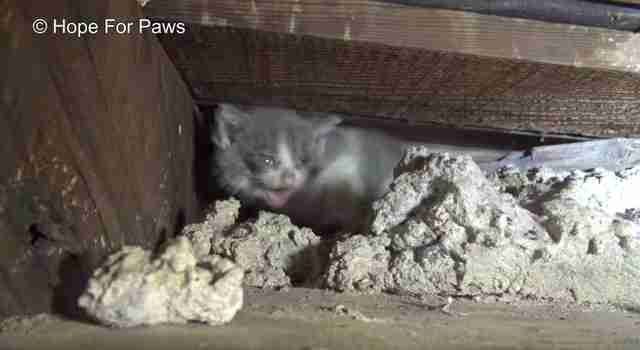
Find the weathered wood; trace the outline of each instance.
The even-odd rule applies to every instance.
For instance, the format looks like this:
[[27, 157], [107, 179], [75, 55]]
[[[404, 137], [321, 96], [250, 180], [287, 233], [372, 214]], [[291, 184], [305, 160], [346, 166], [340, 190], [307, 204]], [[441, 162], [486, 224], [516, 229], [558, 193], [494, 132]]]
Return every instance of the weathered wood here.
[[463, 127], [500, 128], [511, 130], [603, 136], [640, 136], [640, 35], [626, 32], [483, 15], [464, 12], [412, 7], [373, 1], [312, 2], [253, 1], [154, 0], [146, 6], [145, 14], [154, 18], [203, 24], [191, 26], [187, 34], [165, 36], [163, 43], [192, 88], [199, 103], [213, 103], [226, 100], [246, 103], [283, 105], [300, 109], [322, 110], [408, 120], [413, 123], [434, 123]]
[[569, 25], [448, 10], [409, 6], [369, 0], [318, 1], [314, 0], [282, 1], [273, 0], [259, 1], [154, 0], [145, 7], [145, 14], [156, 19], [175, 20], [198, 24], [227, 26], [292, 34], [302, 34], [347, 41], [356, 41], [404, 47], [526, 61], [632, 72], [640, 73], [640, 35], [601, 28]]
[[635, 166], [640, 165], [640, 139], [620, 139], [612, 139], [546, 146], [535, 147], [526, 151], [512, 152], [499, 161], [481, 164], [483, 170], [490, 172], [505, 166], [512, 166], [521, 170], [525, 170], [536, 167], [545, 167], [560, 171], [579, 169], [603, 168], [612, 171], [617, 171]]
[[0, 5], [0, 124], [0, 281], [0, 317], [12, 314], [49, 311], [74, 312], [78, 294], [92, 265], [106, 252], [125, 244], [138, 244], [151, 248], [164, 236], [171, 235], [186, 220], [190, 220], [196, 211], [193, 176], [193, 102], [188, 90], [154, 36], [149, 34], [105, 35], [103, 31], [79, 39], [70, 35], [33, 34], [32, 23], [35, 18], [64, 18], [70, 21], [102, 21], [106, 18], [134, 19], [141, 16], [139, 5], [133, 0], [117, 0], [84, 2], [21, 0], [1, 0]]
[[211, 104], [222, 101], [252, 104], [272, 104], [307, 110], [327, 111], [368, 116], [406, 122], [410, 125], [441, 125], [527, 131], [556, 134], [564, 133], [600, 136], [640, 136], [640, 78], [637, 74], [475, 56], [357, 42], [229, 28], [192, 25], [184, 35], [164, 35], [162, 42], [169, 55], [190, 85], [198, 103]]

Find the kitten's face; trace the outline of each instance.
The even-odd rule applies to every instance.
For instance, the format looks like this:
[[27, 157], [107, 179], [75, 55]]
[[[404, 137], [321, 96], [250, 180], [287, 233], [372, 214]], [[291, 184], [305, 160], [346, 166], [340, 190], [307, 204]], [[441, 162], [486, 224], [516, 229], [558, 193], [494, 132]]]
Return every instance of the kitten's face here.
[[[264, 135], [255, 135], [253, 140], [258, 142], [253, 145], [258, 147], [243, 147], [239, 145], [232, 151], [234, 156], [240, 156], [240, 163], [244, 168], [241, 174], [235, 174], [237, 178], [232, 181], [236, 186], [235, 191], [239, 191], [244, 198], [249, 197], [250, 201], [258, 200], [272, 208], [280, 208], [286, 204], [291, 195], [301, 189], [309, 176], [311, 156], [309, 150], [299, 149], [285, 133], [276, 133], [271, 137]], [[263, 142], [258, 141], [261, 137], [266, 137]]]
[[325, 137], [327, 133], [322, 124], [301, 118], [294, 111], [271, 108], [254, 108], [249, 110], [227, 105], [221, 105], [216, 115], [216, 129], [213, 135], [213, 139], [216, 146], [215, 162], [218, 179], [223, 187], [231, 194], [239, 197], [242, 201], [262, 204], [273, 209], [283, 208], [291, 197], [304, 186], [308, 179], [317, 170], [322, 158]]

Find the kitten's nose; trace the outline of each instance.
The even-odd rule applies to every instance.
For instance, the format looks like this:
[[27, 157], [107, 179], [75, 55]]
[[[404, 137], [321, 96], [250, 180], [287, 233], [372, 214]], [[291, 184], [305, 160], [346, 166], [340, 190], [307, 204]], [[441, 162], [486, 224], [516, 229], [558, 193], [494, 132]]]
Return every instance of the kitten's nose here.
[[290, 170], [285, 170], [282, 175], [282, 181], [284, 185], [288, 187], [293, 186], [295, 185], [295, 181], [296, 177], [294, 172]]

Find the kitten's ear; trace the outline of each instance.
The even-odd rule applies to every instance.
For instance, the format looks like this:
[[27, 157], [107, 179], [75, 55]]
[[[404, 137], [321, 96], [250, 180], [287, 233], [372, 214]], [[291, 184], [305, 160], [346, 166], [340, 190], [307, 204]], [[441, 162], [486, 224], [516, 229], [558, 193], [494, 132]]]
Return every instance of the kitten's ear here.
[[219, 104], [215, 114], [215, 122], [211, 137], [214, 144], [221, 149], [225, 149], [231, 146], [233, 133], [245, 122], [250, 118], [249, 114], [234, 105], [228, 104]]
[[339, 116], [335, 115], [328, 115], [324, 117], [316, 117], [314, 124], [314, 135], [317, 139], [325, 136], [329, 134], [335, 130], [337, 125], [339, 125], [343, 120]]

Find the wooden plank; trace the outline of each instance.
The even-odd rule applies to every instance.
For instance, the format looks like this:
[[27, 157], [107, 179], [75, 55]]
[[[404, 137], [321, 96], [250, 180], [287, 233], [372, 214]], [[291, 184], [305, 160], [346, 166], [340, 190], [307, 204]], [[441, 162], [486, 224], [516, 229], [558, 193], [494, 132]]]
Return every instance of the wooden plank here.
[[248, 104], [280, 105], [298, 109], [345, 113], [423, 126], [421, 130], [437, 125], [446, 126], [526, 131], [541, 134], [571, 134], [607, 137], [614, 136], [631, 137], [640, 135], [640, 77], [635, 73], [591, 69], [520, 61], [366, 43], [233, 28], [192, 25], [185, 35], [164, 35], [161, 40], [167, 52], [190, 85], [198, 103], [209, 104], [225, 101]]
[[317, 1], [313, 0], [278, 1], [274, 0], [255, 1], [251, 0], [218, 1], [196, 0], [153, 0], [145, 8], [145, 14], [153, 18], [207, 25], [226, 26], [293, 34], [301, 34], [348, 41], [355, 41], [497, 58], [631, 72], [640, 73], [640, 35], [631, 33], [592, 27], [568, 25], [447, 10], [413, 7], [368, 0]]
[[77, 311], [77, 298], [93, 265], [107, 252], [124, 244], [137, 244], [152, 248], [163, 236], [171, 235], [184, 221], [193, 219], [197, 208], [192, 171], [194, 158], [193, 101], [186, 86], [153, 35], [106, 35], [102, 32], [80, 38], [58, 34], [33, 34], [32, 25], [35, 18], [54, 18], [81, 21], [102, 18], [134, 18], [142, 16], [136, 1], [113, 0], [84, 2], [23, 0], [0, 0], [0, 97], [0, 207], [0, 318], [13, 314], [55, 311], [67, 314]]

